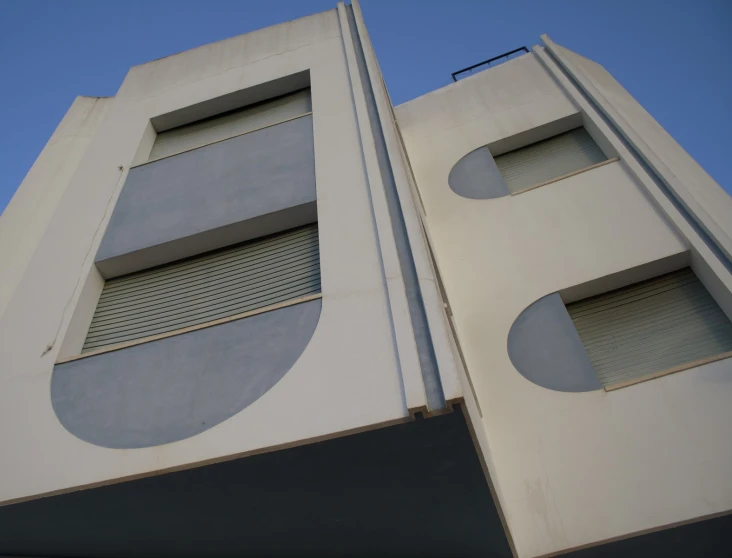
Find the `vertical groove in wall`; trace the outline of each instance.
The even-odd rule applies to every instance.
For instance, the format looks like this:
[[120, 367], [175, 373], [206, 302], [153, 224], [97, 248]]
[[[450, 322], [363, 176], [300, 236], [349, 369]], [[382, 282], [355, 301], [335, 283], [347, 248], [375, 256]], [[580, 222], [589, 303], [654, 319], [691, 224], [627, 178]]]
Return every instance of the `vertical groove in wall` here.
[[432, 342], [424, 304], [402, 210], [398, 197], [394, 176], [376, 104], [375, 97], [353, 11], [349, 4], [346, 8], [350, 30], [353, 37], [359, 74], [362, 78], [368, 113], [375, 143], [377, 157], [387, 200], [387, 204], [394, 234], [397, 253], [405, 286], [411, 320], [415, 336], [428, 409], [431, 411], [445, 408], [445, 401], [435, 354]]
[[[620, 129], [608, 116], [601, 106], [591, 97], [573, 74], [550, 48], [548, 46], [543, 50], [570, 82], [580, 96], [594, 109], [598, 116], [608, 127], [616, 137], [630, 153], [663, 194], [698, 235], [730, 273], [732, 273], [732, 262], [720, 248], [715, 240], [697, 220], [695, 216], [690, 212], [673, 191], [647, 162], [632, 143], [628, 141]], [[553, 71], [544, 64], [550, 75]]]
[[[364, 135], [359, 117], [355, 93], [355, 87], [363, 88], [360, 82], [361, 77], [358, 73], [358, 67], [354, 68], [349, 57], [350, 50], [346, 45], [346, 41], [350, 41], [353, 49], [353, 56], [355, 56], [355, 48], [350, 37], [350, 26], [346, 21], [348, 17], [345, 4], [339, 4], [338, 8], [339, 14], [339, 23], [341, 30], [341, 42], [348, 69], [347, 73], [353, 107], [353, 112], [360, 150], [360, 159], [363, 167], [364, 177], [367, 184], [366, 190], [369, 201], [370, 213], [377, 241], [380, 248], [377, 252], [384, 288], [388, 291], [389, 287], [382, 248], [382, 235], [376, 215], [371, 180], [368, 170], [364, 148]], [[389, 316], [390, 328], [390, 336], [396, 356], [397, 365], [399, 369], [399, 380], [405, 409], [409, 409], [409, 399], [407, 395], [407, 389], [397, 336], [393, 309], [391, 300], [387, 300], [386, 308]], [[353, 82], [355, 76], [359, 79], [358, 86]], [[349, 25], [347, 30], [344, 25]]]

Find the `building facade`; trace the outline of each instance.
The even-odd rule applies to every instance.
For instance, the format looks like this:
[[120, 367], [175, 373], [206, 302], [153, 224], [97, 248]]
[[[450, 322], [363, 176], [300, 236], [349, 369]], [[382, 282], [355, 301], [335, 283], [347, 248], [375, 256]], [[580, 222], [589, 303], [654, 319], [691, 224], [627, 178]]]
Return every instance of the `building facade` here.
[[133, 67], [114, 98], [77, 98], [0, 219], [0, 441], [0, 554], [39, 556], [421, 555], [430, 556], [721, 556], [729, 554], [732, 501], [732, 323], [732, 200], [602, 67], [542, 37], [542, 46], [396, 107], [391, 104], [358, 2]]

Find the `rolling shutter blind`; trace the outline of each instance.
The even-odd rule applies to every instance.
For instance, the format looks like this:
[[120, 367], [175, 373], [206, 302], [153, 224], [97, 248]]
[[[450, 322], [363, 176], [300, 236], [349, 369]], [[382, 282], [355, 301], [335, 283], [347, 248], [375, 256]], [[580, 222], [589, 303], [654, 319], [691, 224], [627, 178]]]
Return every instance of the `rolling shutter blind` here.
[[152, 148], [149, 161], [169, 156], [250, 132], [311, 112], [311, 101], [310, 88], [297, 92], [236, 110], [159, 133]]
[[111, 280], [105, 284], [90, 327], [82, 352], [176, 330], [239, 314], [285, 301], [320, 292], [320, 273], [318, 232], [317, 223], [193, 258]]
[[568, 305], [567, 308], [601, 383], [605, 386], [643, 376], [708, 357], [732, 351], [732, 324], [691, 270], [688, 268]]
[[584, 128], [576, 129], [495, 157], [495, 162], [505, 181], [510, 192], [515, 193], [598, 163], [608, 159]]

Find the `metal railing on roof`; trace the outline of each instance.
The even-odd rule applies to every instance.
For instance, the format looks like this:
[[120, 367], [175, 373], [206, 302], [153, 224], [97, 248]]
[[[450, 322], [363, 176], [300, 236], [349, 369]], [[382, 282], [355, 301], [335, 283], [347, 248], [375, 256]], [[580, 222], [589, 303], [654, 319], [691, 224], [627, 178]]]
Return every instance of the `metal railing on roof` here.
[[517, 53], [521, 52], [528, 53], [529, 51], [525, 45], [521, 47], [513, 50], [468, 67], [452, 73], [453, 82], [457, 82], [458, 80], [457, 76], [464, 73], [470, 72], [474, 69], [486, 65], [490, 66], [493, 62], [503, 59], [509, 60], [511, 56]]

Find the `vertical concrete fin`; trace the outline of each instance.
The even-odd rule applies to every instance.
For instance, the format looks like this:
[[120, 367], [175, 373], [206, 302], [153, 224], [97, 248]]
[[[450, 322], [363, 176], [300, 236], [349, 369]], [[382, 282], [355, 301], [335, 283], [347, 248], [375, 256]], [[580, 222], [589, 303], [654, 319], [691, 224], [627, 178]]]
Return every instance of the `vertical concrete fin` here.
[[355, 120], [361, 148], [361, 160], [371, 208], [371, 215], [378, 247], [381, 273], [386, 295], [386, 309], [389, 316], [392, 345], [396, 359], [405, 407], [405, 411], [412, 409], [423, 409], [427, 406], [426, 397], [404, 284], [385, 193], [381, 180], [381, 173], [367, 107], [367, 103], [346, 8], [344, 2], [338, 2], [338, 12], [343, 47], [346, 60]]
[[350, 31], [355, 49], [358, 70], [362, 80], [370, 124], [373, 135], [382, 182], [384, 189], [394, 238], [408, 303], [408, 308], [415, 339], [425, 391], [427, 408], [432, 411], [445, 408], [445, 398], [434, 347], [432, 341], [429, 322], [408, 232], [391, 161], [374, 92], [373, 83], [365, 55], [363, 41], [357, 23], [353, 4], [345, 7]]

